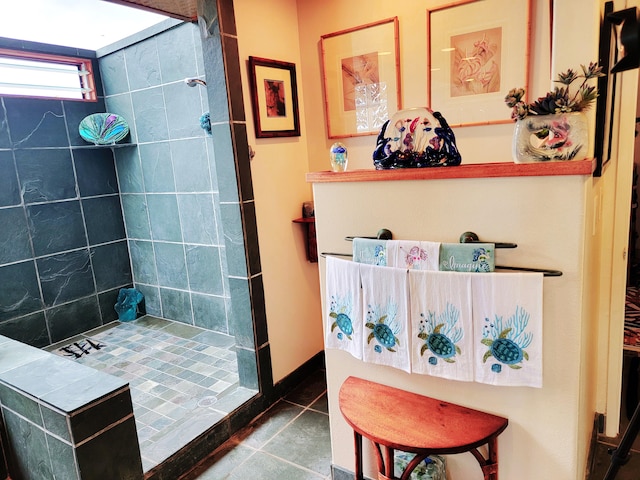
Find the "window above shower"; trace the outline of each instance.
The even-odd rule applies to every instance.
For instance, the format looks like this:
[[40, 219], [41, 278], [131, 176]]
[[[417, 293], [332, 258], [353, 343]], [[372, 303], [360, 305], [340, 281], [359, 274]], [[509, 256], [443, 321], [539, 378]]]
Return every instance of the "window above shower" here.
[[86, 59], [15, 51], [0, 49], [0, 95], [71, 99], [76, 100], [95, 101], [97, 97], [95, 89], [91, 60]]

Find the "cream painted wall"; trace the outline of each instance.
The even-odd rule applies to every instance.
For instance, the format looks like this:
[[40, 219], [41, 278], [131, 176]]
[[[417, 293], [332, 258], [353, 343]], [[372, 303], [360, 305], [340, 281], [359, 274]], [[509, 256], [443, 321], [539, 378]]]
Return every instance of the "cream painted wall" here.
[[[425, 107], [427, 99], [427, 80], [426, 57], [427, 53], [426, 9], [451, 3], [451, 0], [405, 0], [402, 4], [381, 0], [362, 0], [346, 2], [342, 0], [298, 0], [302, 78], [303, 88], [306, 94], [305, 109], [307, 124], [315, 126], [308, 139], [310, 171], [321, 171], [330, 169], [327, 150], [335, 140], [327, 138], [322, 88], [320, 41], [322, 35], [396, 16], [399, 20], [400, 60], [403, 107]], [[458, 128], [454, 130], [463, 163], [478, 163], [511, 161], [511, 140], [514, 128], [512, 123], [494, 126]], [[543, 95], [550, 87], [549, 62], [550, 49], [549, 20], [549, 1], [534, 1], [535, 10], [532, 28], [531, 56], [534, 67], [531, 72], [530, 94], [533, 99]], [[349, 169], [373, 168], [371, 156], [375, 147], [376, 135], [343, 139], [349, 150]], [[580, 67], [576, 57], [569, 66]], [[584, 5], [578, 0], [570, 0], [566, 3]], [[505, 94], [509, 89], [523, 85], [508, 85]], [[525, 5], [524, 0], [515, 0]]]
[[235, 0], [234, 5], [238, 35], [239, 53], [242, 67], [242, 85], [245, 103], [249, 143], [256, 153], [251, 163], [262, 269], [264, 282], [267, 322], [272, 361], [274, 382], [279, 381], [323, 349], [318, 272], [317, 264], [306, 261], [304, 226], [291, 222], [302, 215], [302, 202], [312, 200], [311, 186], [305, 182], [305, 173], [309, 171], [307, 159], [307, 132], [304, 113], [304, 89], [298, 88], [301, 117], [301, 136], [276, 139], [256, 139], [251, 106], [247, 64], [249, 55], [294, 63], [300, 75], [301, 54], [298, 44], [299, 35], [295, 0]]
[[[331, 426], [333, 463], [353, 472], [353, 442], [349, 427], [342, 418], [337, 403], [339, 387], [349, 374], [508, 417], [510, 427], [499, 437], [500, 478], [507, 480], [582, 480], [585, 466], [583, 453], [588, 449], [587, 441], [579, 435], [582, 425], [592, 423], [593, 417], [579, 415], [581, 389], [580, 379], [583, 326], [583, 231], [590, 225], [584, 202], [589, 176], [565, 177], [528, 177], [384, 182], [384, 194], [394, 202], [379, 202], [380, 182], [320, 183], [313, 185], [316, 204], [319, 250], [348, 253], [350, 246], [343, 237], [359, 232], [371, 232], [383, 226], [389, 228], [396, 238], [419, 238], [440, 241], [455, 242], [462, 232], [472, 229], [488, 239], [516, 242], [519, 248], [497, 252], [497, 263], [563, 270], [563, 276], [544, 278], [543, 388], [499, 387], [441, 379], [364, 363], [339, 350], [326, 350], [329, 406]], [[467, 454], [447, 458], [451, 478], [474, 480], [482, 478], [478, 464]], [[421, 215], [406, 215], [407, 208], [414, 212], [424, 197], [430, 198], [430, 205], [446, 205], [446, 208], [424, 208]], [[369, 452], [367, 474], [374, 479], [372, 457]], [[376, 209], [363, 209], [359, 205], [375, 205]]]

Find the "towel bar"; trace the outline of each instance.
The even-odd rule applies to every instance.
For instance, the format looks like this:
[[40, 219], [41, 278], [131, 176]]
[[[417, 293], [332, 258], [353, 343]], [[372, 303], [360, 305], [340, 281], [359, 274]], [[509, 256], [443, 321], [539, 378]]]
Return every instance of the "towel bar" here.
[[386, 240], [390, 240], [394, 237], [393, 236], [391, 231], [385, 228], [381, 228], [377, 233], [376, 236], [349, 236], [345, 237], [345, 240], [350, 241], [351, 241], [355, 238], [376, 239]]
[[495, 246], [495, 248], [517, 248], [517, 244], [508, 242], [500, 242], [480, 241], [478, 235], [473, 232], [465, 232], [460, 236], [459, 243], [493, 243]]
[[[538, 272], [543, 273], [543, 276], [548, 277], [555, 277], [562, 276], [564, 272], [557, 270], [541, 269], [535, 268], [521, 267], [507, 266], [495, 265], [495, 268], [498, 269], [519, 271], [532, 272]], [[324, 258], [328, 256], [347, 257], [352, 257], [352, 254], [341, 253], [333, 252], [323, 252], [319, 255]]]

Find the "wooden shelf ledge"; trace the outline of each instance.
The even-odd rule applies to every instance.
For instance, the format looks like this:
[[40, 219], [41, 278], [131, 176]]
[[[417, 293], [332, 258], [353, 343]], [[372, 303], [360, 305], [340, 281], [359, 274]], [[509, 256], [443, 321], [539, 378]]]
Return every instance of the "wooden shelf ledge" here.
[[306, 174], [306, 181], [310, 183], [353, 182], [410, 180], [430, 180], [464, 178], [480, 178], [571, 175], [592, 175], [595, 167], [595, 159], [586, 159], [584, 160], [557, 162], [540, 162], [523, 164], [509, 163], [511, 162], [464, 165], [452, 167], [435, 167], [385, 170], [366, 169], [341, 172], [324, 171], [320, 172], [311, 172]]

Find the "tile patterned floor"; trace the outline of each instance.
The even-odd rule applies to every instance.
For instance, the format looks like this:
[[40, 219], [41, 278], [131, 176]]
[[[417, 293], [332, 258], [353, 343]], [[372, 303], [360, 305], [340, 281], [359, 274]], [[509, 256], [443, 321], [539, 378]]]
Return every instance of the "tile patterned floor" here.
[[242, 403], [257, 393], [238, 386], [238, 371], [233, 337], [183, 324], [148, 316], [132, 322], [116, 322], [48, 347], [47, 350], [72, 360], [127, 380], [130, 386], [144, 470], [148, 471], [166, 459], [191, 440], [205, 431]]
[[330, 480], [331, 454], [325, 372], [321, 370], [311, 376], [293, 391], [229, 440], [191, 471], [179, 479], [184, 480]]

